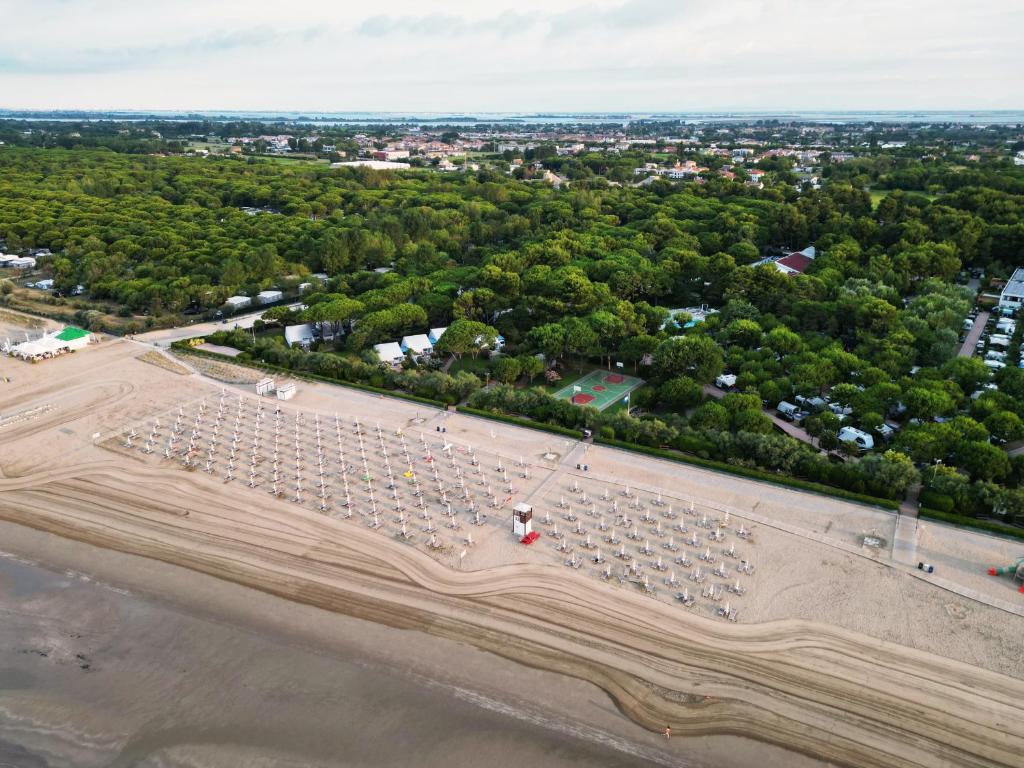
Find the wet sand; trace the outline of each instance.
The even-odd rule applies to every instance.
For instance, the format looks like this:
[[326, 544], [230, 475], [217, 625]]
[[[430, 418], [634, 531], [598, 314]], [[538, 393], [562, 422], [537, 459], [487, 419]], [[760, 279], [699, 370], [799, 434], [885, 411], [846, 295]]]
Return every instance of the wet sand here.
[[[149, 766], [202, 768], [224, 766], [420, 766], [444, 768], [527, 765], [549, 768], [580, 766], [739, 766], [754, 757], [764, 766], [818, 766], [818, 762], [732, 737], [673, 739], [672, 745], [629, 722], [593, 685], [516, 664], [450, 641], [393, 629], [295, 604], [177, 568], [56, 538], [0, 522], [0, 609], [0, 764], [29, 768], [52, 766]], [[59, 569], [38, 564], [42, 557]], [[126, 590], [125, 577], [138, 585]]]

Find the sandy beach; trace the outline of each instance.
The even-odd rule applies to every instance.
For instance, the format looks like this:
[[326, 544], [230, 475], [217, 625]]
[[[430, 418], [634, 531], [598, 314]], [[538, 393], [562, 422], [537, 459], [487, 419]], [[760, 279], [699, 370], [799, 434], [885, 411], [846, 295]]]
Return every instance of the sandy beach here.
[[[500, 692], [614, 737], [663, 757], [614, 749], [595, 757], [601, 739], [557, 736], [567, 760], [550, 765], [597, 764], [741, 765], [752, 741], [765, 765], [795, 765], [789, 752], [823, 763], [854, 766], [1017, 766], [1024, 751], [1024, 619], [1013, 583], [982, 575], [1021, 548], [995, 538], [923, 523], [916, 543], [949, 587], [920, 578], [890, 556], [896, 518], [888, 512], [748, 481], [336, 387], [303, 384], [281, 413], [308, 456], [313, 419], [365, 422], [370, 455], [398, 455], [401, 436], [426, 445], [442, 493], [455, 493], [454, 477], [472, 477], [468, 455], [480, 457], [479, 499], [486, 489], [555, 516], [538, 545], [525, 549], [510, 537], [506, 505], [488, 511], [487, 523], [473, 528], [466, 512], [450, 531], [437, 515], [437, 531], [402, 540], [391, 512], [377, 529], [368, 525], [366, 509], [349, 518], [311, 503], [308, 479], [297, 502], [223, 475], [224, 455], [212, 470], [139, 450], [153, 419], [205, 400], [215, 409], [223, 385], [138, 360], [145, 346], [112, 339], [86, 351], [32, 366], [0, 358], [8, 382], [0, 386], [0, 519], [123, 558], [107, 578], [112, 584], [169, 601], [190, 621], [198, 619], [183, 608], [221, 590], [259, 590], [237, 622], [272, 633], [281, 630], [270, 603], [328, 618], [299, 622], [287, 632], [312, 644], [316, 622], [358, 621], [362, 637], [386, 631], [459, 647], [459, 654], [425, 650], [425, 661], [404, 667], [435, 681], [457, 673], [467, 690]], [[661, 527], [689, 525], [678, 541], [724, 520], [752, 566], [732, 601], [738, 620], [724, 621], [713, 600], [685, 610], [661, 582], [667, 573], [649, 569], [650, 595], [634, 581], [600, 579], [597, 567], [564, 568], [563, 559], [583, 555], [584, 535], [599, 536], [598, 517], [617, 499], [641, 533], [629, 547], [654, 545], [670, 555]], [[531, 742], [524, 720], [495, 725], [494, 764], [503, 764], [502, 739]], [[45, 565], [59, 556], [25, 533], [22, 548], [0, 547]], [[571, 514], [580, 520], [562, 524], [577, 553], [556, 553], [550, 528]], [[156, 590], [145, 588], [148, 567], [187, 571]], [[438, 442], [473, 446], [446, 465]], [[231, 765], [231, 758], [208, 750], [195, 765]], [[340, 764], [322, 755], [288, 757], [296, 764]], [[287, 668], [277, 668], [267, 686], [286, 689]], [[22, 705], [47, 728], [48, 706]], [[353, 494], [363, 506], [363, 485], [374, 486], [353, 473]], [[477, 539], [460, 560], [458, 543], [470, 530]], [[188, 590], [191, 578], [215, 583], [207, 590]], [[402, 764], [364, 756], [350, 764]], [[677, 736], [667, 743], [658, 734], [667, 722]], [[7, 750], [30, 747], [6, 734]], [[172, 764], [193, 765], [188, 749]], [[126, 448], [126, 428], [141, 436]], [[232, 406], [244, 388], [228, 388]], [[409, 526], [434, 527], [410, 515]], [[557, 506], [566, 495], [577, 512]], [[584, 456], [590, 472], [574, 469]]]

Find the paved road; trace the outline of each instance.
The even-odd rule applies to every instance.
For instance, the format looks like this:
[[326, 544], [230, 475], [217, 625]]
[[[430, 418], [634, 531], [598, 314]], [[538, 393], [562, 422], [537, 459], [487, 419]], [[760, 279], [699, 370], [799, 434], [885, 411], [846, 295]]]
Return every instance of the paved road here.
[[989, 317], [989, 312], [980, 312], [976, 318], [973, 326], [968, 333], [962, 346], [958, 353], [958, 357], [970, 357], [974, 354], [976, 342], [978, 341], [984, 329]]
[[918, 499], [922, 486], [918, 483], [907, 490], [906, 496], [899, 509], [900, 515], [912, 518], [917, 518], [919, 504]]
[[160, 346], [169, 346], [171, 342], [209, 334], [219, 330], [230, 330], [236, 327], [248, 329], [257, 321], [267, 309], [260, 310], [228, 318], [226, 322], [219, 321], [209, 322], [201, 322], [167, 329], [157, 330], [135, 335], [136, 340]]

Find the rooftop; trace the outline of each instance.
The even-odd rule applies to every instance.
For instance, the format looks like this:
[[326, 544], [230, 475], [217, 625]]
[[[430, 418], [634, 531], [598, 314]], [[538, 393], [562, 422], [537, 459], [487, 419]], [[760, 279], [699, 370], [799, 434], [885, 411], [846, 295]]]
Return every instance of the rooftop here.
[[1024, 296], [1024, 267], [1018, 267], [1013, 273], [1002, 290], [1002, 294], [1006, 294]]

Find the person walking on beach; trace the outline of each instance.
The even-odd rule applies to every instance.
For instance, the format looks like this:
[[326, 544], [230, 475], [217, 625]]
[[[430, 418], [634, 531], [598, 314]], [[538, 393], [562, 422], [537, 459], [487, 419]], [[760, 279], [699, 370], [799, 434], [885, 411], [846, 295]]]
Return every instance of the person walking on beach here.
[[671, 730], [670, 726], [666, 725], [664, 732], [666, 739], [670, 739], [671, 737]]

